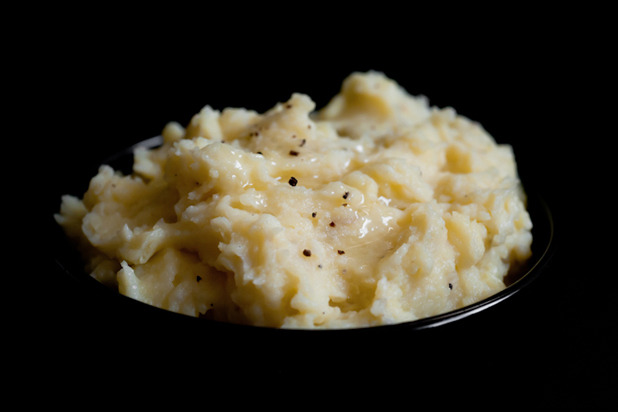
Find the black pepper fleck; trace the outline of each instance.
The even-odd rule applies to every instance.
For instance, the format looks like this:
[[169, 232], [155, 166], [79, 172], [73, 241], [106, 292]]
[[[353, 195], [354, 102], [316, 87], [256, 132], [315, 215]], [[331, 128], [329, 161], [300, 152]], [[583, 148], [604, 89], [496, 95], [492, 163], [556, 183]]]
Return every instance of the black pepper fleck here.
[[298, 146], [303, 147], [306, 143], [306, 139], [302, 139], [300, 145]]
[[312, 216], [314, 219], [317, 215], [317, 213], [315, 212], [314, 213], [313, 211]]
[[334, 227], [336, 226], [335, 222], [333, 221], [332, 220], [329, 224], [329, 226]]
[[299, 154], [299, 152], [294, 150], [290, 150], [289, 154], [292, 156], [298, 156]]
[[304, 249], [303, 251], [303, 255], [309, 257], [311, 256], [311, 251], [307, 249]]
[[347, 199], [349, 195], [349, 191], [348, 193], [347, 190], [343, 196], [343, 199]]
[[298, 182], [298, 180], [294, 177], [290, 177], [289, 181], [287, 182], [292, 186], [296, 186]]
[[454, 289], [453, 288], [453, 286], [450, 282], [448, 285], [450, 290]]
[[345, 254], [345, 251], [341, 250], [338, 250], [338, 254], [341, 255]]
[[198, 275], [196, 277], [197, 282], [200, 282], [202, 279], [202, 277]]

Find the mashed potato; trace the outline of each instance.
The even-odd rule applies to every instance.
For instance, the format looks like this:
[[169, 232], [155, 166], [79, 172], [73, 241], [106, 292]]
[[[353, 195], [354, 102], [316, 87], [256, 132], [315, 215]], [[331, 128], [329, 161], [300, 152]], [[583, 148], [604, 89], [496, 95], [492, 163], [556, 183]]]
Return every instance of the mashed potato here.
[[56, 220], [82, 250], [91, 276], [131, 298], [178, 313], [224, 321], [283, 328], [348, 328], [405, 322], [461, 308], [501, 291], [509, 268], [529, 258], [532, 226], [510, 145], [498, 145], [482, 127], [450, 109], [431, 108], [425, 99], [411, 96], [394, 81], [377, 72], [353, 73], [344, 81], [340, 92], [319, 112], [310, 97], [299, 93], [262, 114], [237, 107], [219, 111], [206, 105], [185, 128], [174, 122], [164, 127], [162, 147], [135, 150], [133, 174], [125, 176], [103, 164], [81, 200], [65, 194]]

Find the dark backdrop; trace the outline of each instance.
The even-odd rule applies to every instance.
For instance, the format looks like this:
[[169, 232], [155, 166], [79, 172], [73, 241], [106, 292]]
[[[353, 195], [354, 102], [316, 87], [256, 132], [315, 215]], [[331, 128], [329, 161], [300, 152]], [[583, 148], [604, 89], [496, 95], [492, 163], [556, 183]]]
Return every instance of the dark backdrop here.
[[353, 71], [378, 70], [397, 81], [413, 95], [426, 95], [433, 106], [453, 106], [458, 112], [480, 122], [500, 142], [513, 144], [523, 179], [547, 200], [555, 219], [557, 248], [548, 270], [528, 288], [502, 304], [462, 322], [422, 334], [404, 333], [327, 340], [323, 335], [291, 340], [265, 335], [228, 337], [154, 321], [147, 316], [121, 314], [103, 298], [87, 294], [54, 264], [53, 256], [46, 256], [43, 270], [35, 277], [42, 300], [26, 329], [37, 349], [24, 358], [34, 359], [21, 380], [55, 378], [61, 369], [67, 372], [60, 385], [97, 395], [104, 392], [113, 403], [120, 389], [146, 381], [163, 392], [183, 381], [199, 394], [216, 395], [215, 383], [247, 385], [266, 381], [271, 396], [286, 387], [307, 395], [342, 389], [345, 381], [353, 384], [344, 391], [347, 398], [382, 397], [400, 383], [397, 393], [412, 403], [430, 399], [438, 404], [492, 406], [499, 402], [518, 404], [598, 405], [613, 401], [616, 382], [614, 296], [604, 257], [589, 252], [601, 240], [586, 230], [601, 225], [599, 213], [591, 215], [586, 207], [597, 192], [585, 174], [592, 167], [582, 160], [590, 134], [586, 125], [594, 122], [583, 112], [594, 77], [580, 69], [581, 60], [597, 64], [586, 40], [564, 15], [523, 13], [508, 24], [497, 11], [493, 19], [452, 14], [447, 22], [436, 13], [412, 13], [391, 21], [401, 10], [375, 15], [370, 8], [357, 15], [330, 12], [301, 19], [306, 6], [279, 18], [264, 19], [262, 14], [206, 11], [193, 16], [191, 11], [149, 19], [139, 13], [106, 12], [96, 21], [93, 13], [54, 26], [38, 45], [33, 65], [36, 88], [25, 132], [38, 135], [37, 146], [42, 159], [45, 196], [36, 204], [44, 223], [43, 244], [59, 243], [50, 216], [58, 210], [61, 193], [81, 194], [100, 161], [122, 148], [157, 134], [170, 119], [184, 124], [206, 104], [218, 109], [233, 106], [265, 111], [294, 92], [307, 93], [322, 107], [339, 89], [342, 79]]

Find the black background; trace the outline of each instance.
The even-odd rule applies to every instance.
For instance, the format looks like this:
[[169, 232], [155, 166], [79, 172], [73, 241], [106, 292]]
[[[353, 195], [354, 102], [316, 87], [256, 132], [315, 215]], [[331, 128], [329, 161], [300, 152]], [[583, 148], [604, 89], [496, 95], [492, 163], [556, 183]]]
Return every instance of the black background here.
[[[615, 271], [599, 248], [606, 243], [596, 234], [609, 220], [611, 205], [602, 179], [611, 169], [595, 155], [610, 148], [593, 127], [603, 123], [602, 105], [592, 94], [604, 92], [603, 61], [595, 45], [603, 38], [603, 31], [581, 29], [583, 21], [595, 20], [586, 14], [504, 10], [482, 15], [476, 10], [406, 11], [374, 6], [350, 13], [321, 8], [321, 13], [311, 13], [305, 4], [278, 17], [263, 9], [187, 10], [174, 13], [160, 7], [156, 17], [145, 11], [107, 10], [79, 11], [80, 18], [53, 20], [32, 49], [23, 49], [29, 56], [22, 85], [34, 86], [24, 106], [26, 114], [20, 133], [35, 137], [45, 195], [34, 203], [44, 230], [37, 235], [41, 245], [60, 245], [52, 219], [65, 192], [80, 196], [100, 161], [124, 147], [156, 135], [170, 119], [184, 124], [206, 104], [218, 110], [231, 106], [264, 111], [298, 91], [310, 95], [320, 108], [338, 91], [342, 81], [351, 71], [381, 70], [414, 95], [426, 95], [433, 106], [453, 106], [460, 114], [480, 122], [497, 140], [514, 146], [522, 178], [550, 204], [556, 224], [556, 251], [549, 267], [530, 287], [501, 304], [461, 322], [421, 333], [408, 331], [346, 335], [294, 335], [201, 330], [181, 322], [161, 320], [139, 310], [126, 314], [106, 297], [89, 292], [56, 267], [52, 253], [44, 255], [43, 269], [28, 275], [38, 293], [36, 309], [15, 334], [21, 362], [15, 381], [21, 386], [45, 387], [50, 399], [73, 399], [68, 395], [87, 392], [92, 399], [117, 403], [121, 394], [137, 388], [143, 398], [175, 393], [182, 399], [219, 398], [218, 385], [241, 388], [239, 393], [264, 383], [263, 401], [272, 402], [287, 393], [308, 400], [336, 394], [347, 402], [364, 398], [385, 402], [404, 398], [409, 404], [456, 405], [476, 407], [526, 406], [595, 406], [614, 404], [616, 381]], [[38, 259], [29, 247], [27, 259]], [[54, 10], [56, 18], [69, 10]]]

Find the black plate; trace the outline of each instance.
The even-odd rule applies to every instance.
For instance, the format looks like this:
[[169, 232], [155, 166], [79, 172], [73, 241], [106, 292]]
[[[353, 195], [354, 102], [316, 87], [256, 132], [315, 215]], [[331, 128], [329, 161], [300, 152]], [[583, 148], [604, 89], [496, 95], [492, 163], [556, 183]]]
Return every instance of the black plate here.
[[[486, 310], [516, 294], [528, 286], [543, 273], [552, 255], [554, 240], [554, 224], [549, 206], [537, 192], [529, 190], [524, 181], [524, 185], [528, 198], [528, 208], [533, 224], [532, 256], [527, 266], [518, 277], [511, 278], [507, 287], [501, 291], [483, 300], [468, 306], [442, 314], [400, 324], [348, 329], [338, 329], [339, 333], [355, 333], [359, 331], [412, 330], [419, 330], [438, 327], [442, 325], [457, 321]], [[56, 263], [70, 277], [79, 284], [79, 293], [99, 295], [112, 312], [128, 314], [137, 314], [151, 320], [164, 318], [172, 321], [192, 323], [195, 328], [223, 329], [245, 332], [253, 330], [270, 331], [281, 334], [330, 333], [334, 330], [319, 331], [283, 330], [242, 325], [230, 325], [215, 321], [178, 314], [142, 303], [122, 295], [105, 287], [84, 272], [82, 261], [65, 237], [58, 226], [55, 230], [58, 240], [54, 242]], [[157, 136], [138, 143], [110, 157], [103, 162], [126, 174], [132, 172], [133, 152], [136, 147], [154, 148], [162, 144], [162, 138]]]

